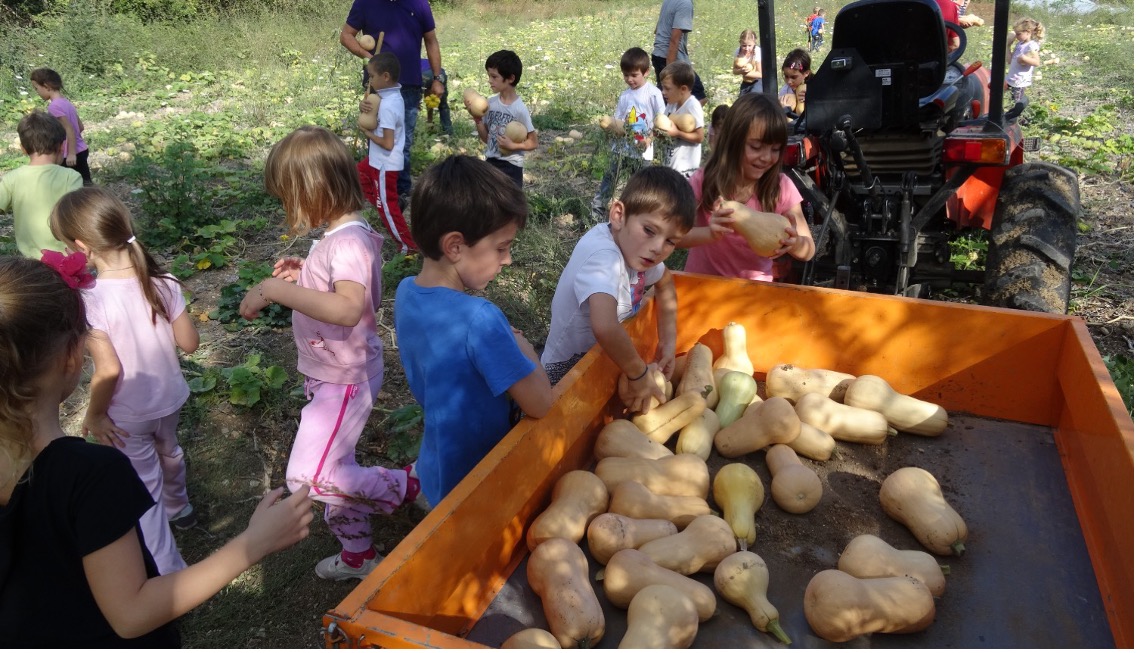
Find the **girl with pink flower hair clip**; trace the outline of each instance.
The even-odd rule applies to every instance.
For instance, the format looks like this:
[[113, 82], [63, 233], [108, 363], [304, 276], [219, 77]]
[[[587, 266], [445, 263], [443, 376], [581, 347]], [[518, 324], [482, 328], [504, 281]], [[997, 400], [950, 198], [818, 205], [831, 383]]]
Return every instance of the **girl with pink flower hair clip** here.
[[[42, 259], [57, 270], [68, 284], [80, 288], [91, 330], [86, 344], [94, 365], [83, 433], [126, 454], [156, 503], [139, 521], [146, 545], [162, 575], [186, 568], [170, 527], [191, 528], [197, 521], [187, 495], [185, 458], [176, 436], [180, 410], [190, 391], [181, 371], [176, 347], [190, 355], [196, 350], [200, 339], [187, 310], [180, 282], [160, 267], [135, 236], [129, 210], [119, 199], [97, 187], [85, 187], [64, 195], [53, 209], [50, 222], [53, 234], [77, 254], [60, 255], [58, 264]], [[93, 281], [77, 263], [85, 256], [98, 275]]]

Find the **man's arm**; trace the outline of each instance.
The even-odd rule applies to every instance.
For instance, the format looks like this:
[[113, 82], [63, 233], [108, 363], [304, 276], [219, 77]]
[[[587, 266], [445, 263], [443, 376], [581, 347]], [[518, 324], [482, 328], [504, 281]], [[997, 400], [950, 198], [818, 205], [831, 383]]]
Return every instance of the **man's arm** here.
[[[424, 34], [423, 39], [429, 64], [433, 75], [440, 75], [442, 70], [441, 57], [441, 51], [436, 32], [437, 31], [433, 30]], [[430, 89], [431, 94], [441, 97], [445, 90], [444, 85], [437, 80], [433, 80]]]
[[666, 57], [666, 64], [669, 64], [675, 61], [678, 51], [680, 41], [684, 33], [682, 29], [673, 28], [671, 32], [668, 49]]

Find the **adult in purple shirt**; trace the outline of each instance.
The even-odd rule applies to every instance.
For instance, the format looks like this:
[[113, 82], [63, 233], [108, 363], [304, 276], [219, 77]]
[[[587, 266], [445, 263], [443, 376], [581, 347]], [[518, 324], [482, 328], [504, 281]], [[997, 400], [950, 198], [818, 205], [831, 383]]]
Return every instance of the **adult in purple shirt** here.
[[[409, 195], [411, 189], [410, 154], [423, 93], [423, 82], [420, 71], [420, 53], [424, 45], [433, 76], [428, 92], [439, 97], [445, 92], [440, 49], [435, 30], [435, 23], [428, 0], [354, 0], [346, 21], [341, 31], [340, 40], [343, 47], [366, 62], [375, 53], [363, 48], [355, 37], [360, 31], [378, 40], [379, 32], [385, 32], [380, 51], [393, 53], [399, 59], [401, 92], [405, 108], [404, 166], [397, 183], [397, 190], [401, 198]], [[362, 86], [367, 87], [366, 64]]]

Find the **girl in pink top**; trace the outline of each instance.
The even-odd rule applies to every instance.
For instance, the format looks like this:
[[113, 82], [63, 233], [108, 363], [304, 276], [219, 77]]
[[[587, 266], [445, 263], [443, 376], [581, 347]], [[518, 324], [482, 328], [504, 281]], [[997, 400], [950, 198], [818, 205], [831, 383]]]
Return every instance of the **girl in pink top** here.
[[162, 575], [185, 568], [169, 525], [187, 529], [196, 523], [186, 488], [184, 455], [176, 437], [180, 411], [190, 392], [181, 371], [176, 346], [188, 354], [195, 352], [200, 339], [186, 309], [179, 282], [161, 268], [135, 236], [128, 208], [119, 200], [100, 188], [86, 187], [64, 195], [54, 209], [50, 221], [53, 234], [71, 249], [85, 253], [98, 274], [95, 286], [82, 292], [91, 329], [86, 344], [95, 366], [90, 385], [90, 398], [82, 433], [124, 451], [156, 503], [140, 521], [143, 536]]
[[88, 161], [88, 146], [83, 137], [84, 126], [73, 103], [63, 95], [61, 76], [55, 71], [48, 68], [40, 68], [32, 71], [30, 79], [34, 89], [42, 99], [48, 101], [48, 112], [63, 124], [66, 134], [63, 152], [65, 167], [74, 169], [81, 174], [84, 185], [91, 185], [92, 181]]
[[325, 521], [341, 543], [341, 552], [318, 562], [315, 573], [323, 579], [342, 580], [365, 577], [382, 560], [373, 544], [369, 516], [378, 512], [388, 514], [417, 497], [420, 485], [409, 467], [401, 470], [359, 466], [354, 452], [383, 379], [383, 351], [375, 316], [382, 297], [382, 235], [373, 231], [359, 211], [365, 204], [354, 162], [344, 143], [329, 130], [304, 126], [282, 139], [269, 153], [265, 167], [266, 190], [283, 202], [287, 222], [294, 234], [324, 227], [323, 237], [314, 243], [306, 259], [292, 257], [276, 261], [273, 276], [252, 287], [242, 301], [239, 312], [249, 320], [274, 301], [293, 310], [293, 332], [298, 351], [298, 370], [307, 377], [305, 388], [311, 402], [303, 409], [285, 477], [293, 492], [308, 483], [313, 498], [325, 504]]
[[[776, 101], [763, 94], [744, 94], [727, 111], [721, 133], [705, 167], [696, 172], [690, 180], [698, 203], [696, 226], [682, 238], [679, 246], [691, 248], [684, 271], [765, 281], [773, 281], [773, 260], [787, 254], [799, 260], [809, 260], [814, 254], [814, 242], [800, 205], [802, 199], [790, 178], [781, 172], [782, 154], [787, 142], [787, 123], [783, 109]], [[732, 209], [718, 208], [723, 200], [736, 200], [755, 210], [779, 214], [787, 219], [786, 236], [772, 258], [761, 257], [754, 253], [743, 238], [732, 229]]]

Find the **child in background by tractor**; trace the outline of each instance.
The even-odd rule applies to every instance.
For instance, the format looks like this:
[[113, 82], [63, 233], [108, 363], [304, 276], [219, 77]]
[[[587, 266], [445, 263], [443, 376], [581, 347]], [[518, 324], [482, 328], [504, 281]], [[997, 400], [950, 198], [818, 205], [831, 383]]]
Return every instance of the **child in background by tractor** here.
[[811, 44], [810, 48], [812, 52], [817, 51], [822, 49], [824, 43], [825, 23], [825, 9], [819, 9], [817, 14], [812, 21], [810, 28]]
[[1009, 40], [1009, 44], [1012, 50], [1009, 62], [1009, 67], [1006, 84], [1013, 104], [1017, 103], [1024, 99], [1026, 91], [1032, 84], [1035, 67], [1041, 65], [1040, 53], [1041, 43], [1044, 37], [1044, 27], [1039, 21], [1029, 18], [1024, 18], [1015, 22]]
[[804, 30], [808, 47], [813, 44], [812, 32], [812, 28], [814, 20], [819, 14], [822, 8], [818, 6], [814, 6], [812, 12], [804, 21]]
[[811, 67], [812, 63], [810, 55], [803, 49], [796, 48], [787, 55], [782, 65], [782, 71], [785, 83], [779, 90], [778, 95], [780, 104], [800, 116], [805, 110], [806, 85], [812, 74]]
[[757, 35], [753, 30], [747, 29], [740, 34], [739, 47], [736, 51], [732, 69], [733, 74], [741, 76], [739, 95], [754, 91], [761, 92], [762, 66], [761, 52], [757, 46]]
[[[774, 281], [774, 261], [785, 255], [804, 261], [813, 257], [815, 245], [801, 207], [802, 198], [790, 177], [782, 173], [782, 155], [787, 143], [787, 123], [783, 108], [767, 95], [752, 93], [743, 96], [729, 108], [715, 148], [706, 165], [690, 180], [698, 205], [695, 226], [681, 240], [678, 246], [690, 248], [685, 268], [689, 272], [764, 281]], [[786, 236], [780, 241], [781, 246], [772, 257], [761, 257], [752, 251], [746, 240], [733, 229], [732, 209], [719, 208], [722, 200], [733, 200], [744, 204], [752, 210], [779, 214], [786, 218]]]
[[400, 355], [409, 388], [424, 412], [424, 431], [416, 468], [428, 506], [437, 506], [509, 431], [519, 418], [515, 408], [536, 419], [546, 415], [553, 403], [552, 389], [533, 347], [519, 330], [512, 328], [500, 308], [479, 295], [511, 260], [510, 249], [519, 230], [524, 228], [528, 211], [525, 195], [515, 183], [493, 165], [469, 156], [451, 156], [425, 170], [412, 193], [413, 233], [424, 257], [420, 274], [401, 280], [395, 295], [394, 320]]

